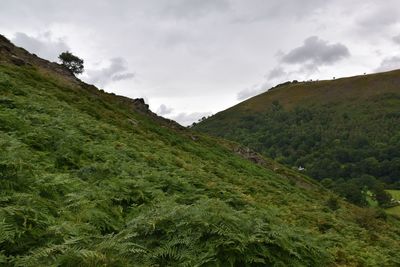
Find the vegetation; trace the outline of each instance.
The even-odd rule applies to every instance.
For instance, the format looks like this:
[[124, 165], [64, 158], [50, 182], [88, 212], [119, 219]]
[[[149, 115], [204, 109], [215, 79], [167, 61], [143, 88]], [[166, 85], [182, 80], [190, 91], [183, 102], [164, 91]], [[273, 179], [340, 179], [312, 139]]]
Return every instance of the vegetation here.
[[234, 152], [241, 150], [240, 145], [179, 128], [149, 114], [141, 112], [128, 100], [99, 90], [48, 68], [48, 64], [16, 66], [9, 63], [0, 52], [0, 265], [5, 266], [336, 266], [395, 266], [400, 264], [400, 221], [375, 209], [362, 209], [345, 202], [303, 176], [274, 162], [258, 165]]
[[290, 83], [253, 98], [197, 124], [194, 129], [240, 142], [245, 145], [292, 168], [300, 169], [306, 174], [321, 181], [327, 187], [339, 193], [350, 201], [359, 205], [366, 205], [366, 191], [372, 192], [375, 199], [383, 206], [390, 204], [390, 196], [384, 191], [385, 187], [400, 188], [400, 92], [398, 86], [400, 82], [400, 71], [331, 81], [299, 83]]
[[386, 209], [386, 211], [387, 213], [395, 216], [400, 217], [400, 207], [399, 205], [397, 206], [391, 207]]
[[395, 201], [398, 204], [393, 206], [386, 209], [387, 213], [398, 217], [400, 218], [400, 205], [398, 205], [400, 202], [400, 190], [386, 190], [391, 196]]
[[64, 52], [59, 55], [59, 59], [61, 60], [63, 66], [64, 66], [73, 73], [75, 74], [79, 74], [83, 73], [84, 69], [84, 60], [74, 55], [68, 51], [65, 52]]
[[393, 198], [396, 200], [400, 201], [400, 190], [387, 190], [387, 191], [392, 197]]

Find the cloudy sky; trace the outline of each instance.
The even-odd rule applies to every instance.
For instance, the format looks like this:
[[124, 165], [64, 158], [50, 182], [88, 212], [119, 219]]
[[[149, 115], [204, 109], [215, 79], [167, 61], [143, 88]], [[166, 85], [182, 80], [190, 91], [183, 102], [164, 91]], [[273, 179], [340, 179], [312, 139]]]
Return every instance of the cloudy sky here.
[[134, 98], [143, 97], [149, 103], [152, 110], [186, 125], [206, 115], [215, 113], [286, 80], [329, 79], [400, 68], [400, 5], [398, 0], [301, 0], [82, 0], [58, 1], [54, 0], [0, 0], [0, 32], [17, 44], [49, 60], [56, 61], [60, 52], [69, 50], [85, 60], [86, 71], [80, 78], [108, 91]]

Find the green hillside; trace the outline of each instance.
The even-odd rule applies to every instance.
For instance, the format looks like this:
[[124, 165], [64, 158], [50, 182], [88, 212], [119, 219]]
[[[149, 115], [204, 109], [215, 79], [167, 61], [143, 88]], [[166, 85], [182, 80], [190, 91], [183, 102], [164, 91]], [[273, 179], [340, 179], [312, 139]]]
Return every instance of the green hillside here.
[[385, 187], [400, 188], [400, 71], [390, 72], [352, 77], [329, 81], [302, 82], [285, 83], [215, 115], [192, 127], [197, 130], [239, 142], [292, 168], [304, 168], [303, 172], [312, 177], [323, 181], [324, 185], [340, 193], [351, 201], [360, 205], [366, 205], [365, 187], [374, 192], [379, 203], [384, 204], [391, 198], [384, 191]]
[[0, 36], [0, 265], [5, 266], [395, 266], [400, 264], [400, 222], [394, 217], [388, 217], [380, 210], [358, 208], [339, 199], [306, 177], [234, 143], [196, 133], [153, 114], [141, 100], [133, 100], [106, 93], [81, 82], [59, 65], [42, 60], [16, 47]]

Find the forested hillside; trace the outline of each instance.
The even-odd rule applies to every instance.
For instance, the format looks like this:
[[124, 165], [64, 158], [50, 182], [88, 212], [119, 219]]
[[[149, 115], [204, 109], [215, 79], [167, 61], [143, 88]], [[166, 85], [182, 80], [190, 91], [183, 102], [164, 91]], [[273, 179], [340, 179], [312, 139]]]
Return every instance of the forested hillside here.
[[42, 60], [13, 45], [0, 36], [0, 265], [5, 266], [398, 266], [400, 262], [400, 224], [398, 219], [387, 215], [379, 209], [363, 209], [349, 204], [302, 175], [279, 164], [264, 158], [237, 144], [194, 132], [153, 114], [141, 100], [133, 100], [110, 94], [81, 82], [60, 65]]
[[286, 83], [258, 96], [252, 98], [195, 125], [194, 129], [240, 142], [290, 167], [301, 170], [308, 175], [321, 181], [327, 187], [335, 190], [354, 203], [361, 205], [367, 205], [367, 192], [372, 191], [377, 201], [384, 205], [390, 203], [390, 197], [384, 192], [384, 188], [400, 188], [400, 71], [391, 72], [347, 78], [331, 81], [301, 82]]

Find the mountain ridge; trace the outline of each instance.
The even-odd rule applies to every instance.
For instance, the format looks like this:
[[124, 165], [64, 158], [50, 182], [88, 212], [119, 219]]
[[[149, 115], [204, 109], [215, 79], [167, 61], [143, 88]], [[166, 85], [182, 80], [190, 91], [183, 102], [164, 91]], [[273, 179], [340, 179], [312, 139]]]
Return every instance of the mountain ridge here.
[[[300, 90], [304, 94], [296, 97], [301, 97], [300, 99], [290, 98], [290, 101], [294, 102], [309, 98], [310, 97], [317, 97], [311, 94], [307, 95], [307, 88], [312, 87], [313, 90], [319, 89], [321, 95], [325, 93], [324, 98], [318, 99], [328, 103], [333, 100], [325, 99], [333, 96], [336, 101], [344, 98], [348, 98], [349, 96], [354, 97], [352, 94], [348, 95], [349, 91], [345, 86], [348, 86], [354, 83], [361, 82], [365, 85], [365, 95], [361, 95], [361, 97], [368, 97], [381, 93], [375, 89], [377, 89], [376, 83], [379, 83], [383, 79], [389, 79], [388, 83], [393, 83], [396, 85], [400, 84], [400, 69], [390, 71], [377, 73], [338, 78], [334, 80], [325, 80], [311, 81], [283, 83], [283, 86], [278, 85], [265, 92], [252, 97], [237, 104], [225, 110], [229, 110], [233, 108], [251, 106], [251, 110], [257, 109], [257, 111], [261, 111], [258, 106], [254, 101], [257, 100], [271, 98], [271, 102], [278, 99], [284, 107], [291, 107], [291, 102], [286, 102], [284, 98], [279, 94], [287, 93], [282, 91], [293, 89]], [[388, 92], [398, 92], [397, 87], [392, 87]], [[338, 95], [337, 89], [341, 90], [338, 92], [342, 95]], [[332, 88], [335, 90], [328, 90]], [[315, 93], [314, 91], [309, 93]]]

